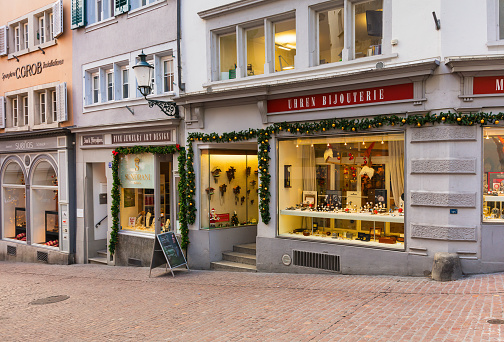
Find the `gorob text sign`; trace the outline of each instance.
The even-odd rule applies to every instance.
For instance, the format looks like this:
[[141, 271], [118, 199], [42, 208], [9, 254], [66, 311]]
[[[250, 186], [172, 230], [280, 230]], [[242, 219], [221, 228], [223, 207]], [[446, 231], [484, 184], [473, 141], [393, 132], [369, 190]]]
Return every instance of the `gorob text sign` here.
[[112, 143], [115, 144], [131, 143], [148, 142], [172, 142], [172, 130], [166, 131], [157, 131], [134, 133], [130, 133], [112, 134]]
[[268, 100], [267, 105], [268, 113], [276, 113], [297, 111], [347, 106], [385, 102], [413, 99], [414, 95], [413, 90], [413, 83], [403, 84], [353, 90], [320, 94], [293, 97], [287, 98]]
[[65, 62], [63, 60], [54, 59], [46, 62], [38, 62], [31, 64], [24, 65], [20, 67], [13, 71], [6, 73], [2, 73], [2, 82], [13, 77], [19, 79], [37, 75], [42, 73], [44, 69], [55, 66], [61, 65]]
[[119, 173], [120, 177], [121, 185], [124, 188], [147, 188], [151, 189], [154, 188], [154, 155], [149, 153], [145, 153], [143, 154], [128, 154], [122, 157], [120, 161]]

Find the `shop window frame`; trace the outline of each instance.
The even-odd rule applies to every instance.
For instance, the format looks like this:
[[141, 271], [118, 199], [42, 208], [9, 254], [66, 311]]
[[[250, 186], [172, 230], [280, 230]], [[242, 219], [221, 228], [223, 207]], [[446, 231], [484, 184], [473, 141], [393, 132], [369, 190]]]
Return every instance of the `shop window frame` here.
[[[282, 236], [280, 233], [280, 211], [285, 208], [280, 208], [280, 193], [279, 189], [284, 187], [284, 179], [281, 179], [281, 172], [280, 168], [283, 168], [283, 164], [280, 163], [280, 143], [284, 141], [294, 141], [298, 139], [318, 139], [337, 138], [344, 139], [345, 144], [346, 142], [345, 138], [359, 139], [365, 139], [365, 137], [378, 137], [388, 135], [400, 134], [403, 136], [404, 152], [404, 168], [403, 172], [404, 182], [404, 191], [406, 191], [407, 177], [406, 148], [406, 134], [405, 130], [386, 130], [388, 131], [359, 134], [343, 134], [339, 135], [319, 134], [307, 137], [299, 137], [281, 136], [275, 141], [276, 149], [276, 158], [277, 162], [276, 173], [276, 200], [277, 206], [276, 210], [277, 214], [275, 234], [275, 238], [286, 239], [292, 239], [311, 242], [326, 243], [332, 243], [344, 246], [355, 247], [360, 247], [391, 250], [398, 251], [405, 251], [407, 247], [407, 237], [408, 235], [406, 230], [407, 216], [407, 212], [404, 213], [403, 232], [404, 240], [402, 248], [392, 247], [387, 244], [383, 243], [368, 246], [360, 244], [352, 243], [352, 241], [339, 240], [335, 239], [318, 240], [307, 239], [303, 236], [298, 237]], [[406, 195], [403, 202], [403, 208], [407, 208]], [[366, 222], [371, 222], [373, 221], [359, 220]], [[376, 227], [377, 231], [380, 227]]]
[[[6, 240], [22, 244], [31, 244], [30, 235], [30, 227], [28, 215], [26, 211], [27, 207], [30, 204], [26, 201], [28, 200], [26, 186], [29, 175], [27, 173], [23, 163], [21, 159], [17, 156], [9, 156], [3, 163], [0, 176], [1, 189], [0, 195], [3, 201], [5, 194], [5, 189], [7, 188], [24, 189], [25, 193], [25, 203], [26, 227], [26, 241], [23, 241], [6, 237], [5, 226], [2, 222], [1, 227], [0, 236], [2, 240]], [[4, 182], [5, 172], [10, 164], [14, 163], [18, 165], [23, 175], [26, 184], [10, 184]], [[5, 210], [5, 206], [3, 204], [1, 207], [1, 214], [2, 220], [6, 218]]]

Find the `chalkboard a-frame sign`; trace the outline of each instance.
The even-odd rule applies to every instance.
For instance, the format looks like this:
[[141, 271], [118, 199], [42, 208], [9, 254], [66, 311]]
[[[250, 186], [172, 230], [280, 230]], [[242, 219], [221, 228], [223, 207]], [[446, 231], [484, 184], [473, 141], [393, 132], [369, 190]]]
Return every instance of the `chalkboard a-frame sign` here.
[[150, 278], [152, 269], [160, 266], [166, 264], [166, 271], [169, 267], [173, 277], [174, 276], [173, 269], [185, 265], [189, 271], [188, 265], [179, 243], [178, 240], [173, 232], [169, 232], [165, 233], [156, 235], [149, 275]]

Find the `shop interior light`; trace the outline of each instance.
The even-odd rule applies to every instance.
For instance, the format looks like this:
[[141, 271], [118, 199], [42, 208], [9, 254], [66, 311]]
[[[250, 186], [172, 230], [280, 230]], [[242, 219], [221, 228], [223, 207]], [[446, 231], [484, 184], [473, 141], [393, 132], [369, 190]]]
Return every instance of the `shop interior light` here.
[[347, 146], [347, 143], [345, 138], [344, 143], [344, 145]]
[[489, 139], [488, 130], [486, 133], [486, 138], [484, 139]]
[[384, 144], [384, 137], [382, 136], [381, 144]]
[[296, 145], [297, 149], [299, 146], [297, 143]]

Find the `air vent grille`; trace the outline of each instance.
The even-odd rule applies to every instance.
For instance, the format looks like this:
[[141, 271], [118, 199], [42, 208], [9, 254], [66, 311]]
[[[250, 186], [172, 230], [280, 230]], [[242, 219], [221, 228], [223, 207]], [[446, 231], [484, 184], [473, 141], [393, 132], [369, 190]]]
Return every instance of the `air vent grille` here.
[[39, 261], [47, 263], [48, 261], [48, 253], [46, 252], [37, 251], [37, 261]]
[[142, 261], [139, 259], [132, 258], [128, 258], [128, 265], [131, 266], [137, 266], [141, 267], [142, 265]]
[[331, 271], [340, 272], [340, 257], [336, 255], [332, 255], [323, 253], [317, 253], [295, 250], [293, 252], [293, 265], [313, 268], [327, 270]]
[[14, 256], [16, 256], [17, 252], [17, 248], [14, 246], [12, 246], [8, 245], [7, 248], [7, 255]]

